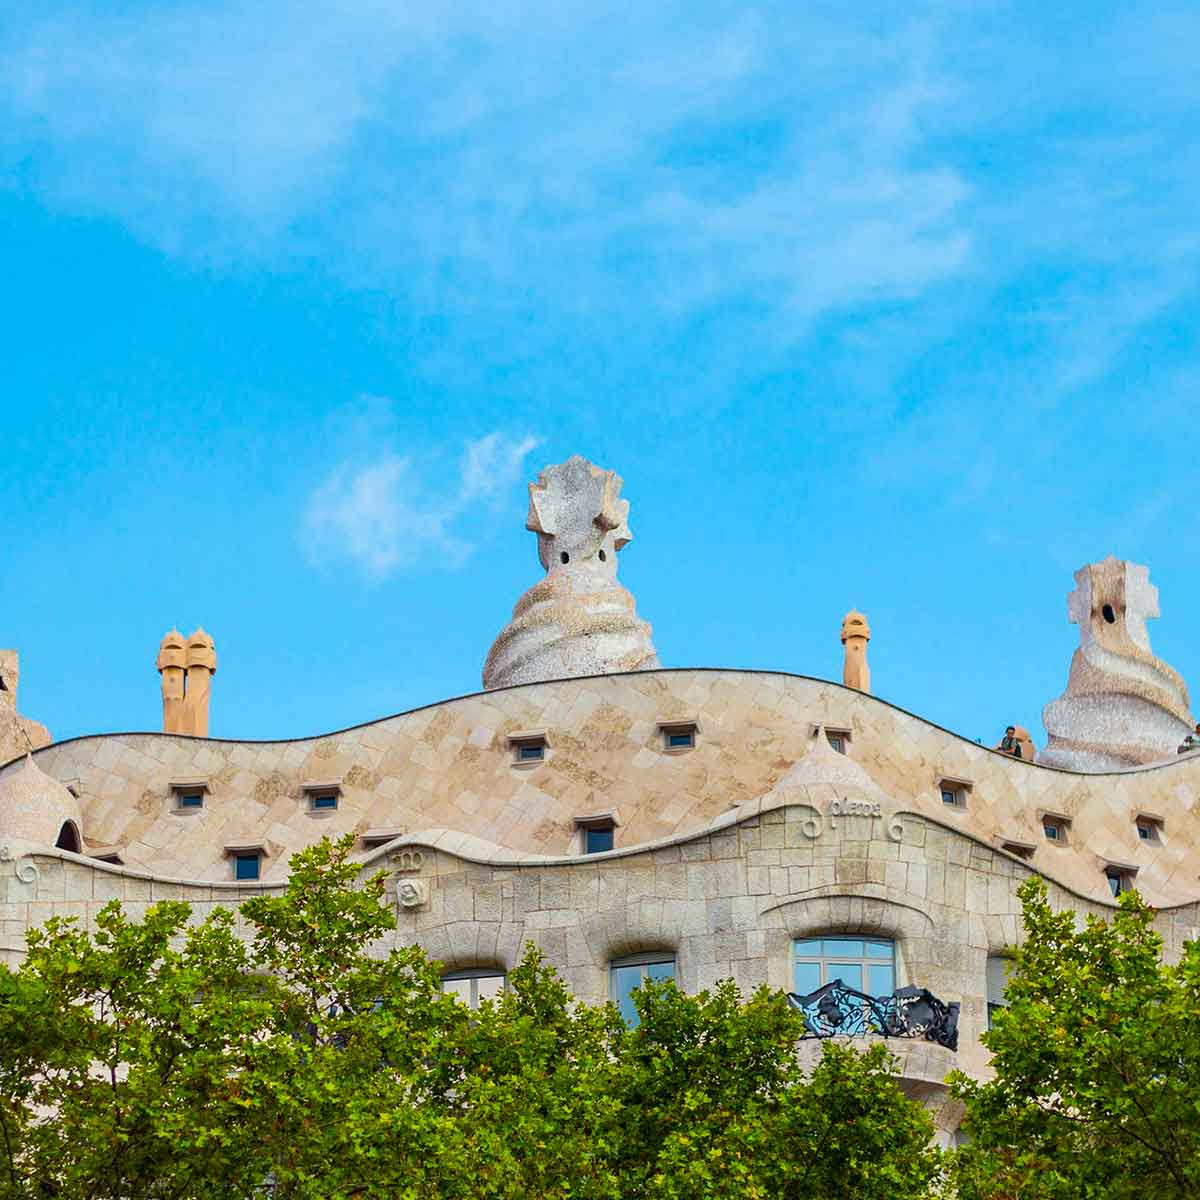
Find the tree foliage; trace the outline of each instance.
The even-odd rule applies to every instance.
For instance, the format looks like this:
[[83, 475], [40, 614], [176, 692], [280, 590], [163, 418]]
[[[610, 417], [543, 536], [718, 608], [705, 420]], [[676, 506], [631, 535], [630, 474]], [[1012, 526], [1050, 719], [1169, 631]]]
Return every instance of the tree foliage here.
[[0, 969], [0, 1197], [147, 1200], [364, 1197], [600, 1200], [781, 1197], [808, 1200], [926, 1197], [940, 1172], [927, 1115], [900, 1093], [883, 1047], [861, 1054], [831, 1046], [808, 1077], [797, 1066], [798, 1019], [782, 998], [761, 990], [744, 1004], [731, 984], [691, 997], [669, 984], [646, 987], [638, 997], [640, 1025], [627, 1030], [614, 1007], [578, 1005], [533, 949], [511, 974], [503, 996], [472, 1011], [442, 991], [438, 967], [412, 946], [381, 955], [376, 948], [394, 926], [380, 875], [362, 882], [347, 839], [296, 855], [285, 894], [253, 897], [236, 914], [219, 909], [197, 924], [185, 903], [159, 902], [136, 921], [113, 902], [100, 912], [90, 933], [61, 918], [30, 934], [27, 957], [18, 970]]
[[1135, 893], [1124, 894], [1111, 922], [1090, 917], [1081, 928], [1073, 911], [1053, 912], [1042, 880], [1032, 879], [1021, 887], [1027, 941], [1017, 953], [1006, 992], [1008, 1004], [982, 1039], [993, 1056], [994, 1079], [981, 1083], [957, 1074], [952, 1088], [966, 1102], [969, 1145], [959, 1156], [957, 1185], [964, 1200], [1123, 1200], [1134, 1197], [1161, 1200], [1200, 1196], [1200, 943], [1189, 942], [1178, 965], [1163, 964], [1161, 939], [1152, 928], [1153, 913]]

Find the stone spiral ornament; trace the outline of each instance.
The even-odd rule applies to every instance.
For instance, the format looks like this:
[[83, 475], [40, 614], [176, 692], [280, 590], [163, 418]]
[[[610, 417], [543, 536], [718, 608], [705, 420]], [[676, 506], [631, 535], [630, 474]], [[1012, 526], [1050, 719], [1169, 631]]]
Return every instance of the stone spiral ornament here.
[[1076, 587], [1068, 597], [1069, 618], [1080, 627], [1080, 645], [1073, 655], [1066, 692], [1043, 709], [1043, 721], [1049, 737], [1047, 749], [1038, 756], [1042, 764], [1089, 772], [1108, 771], [1174, 758], [1179, 745], [1193, 727], [1187, 688], [1180, 674], [1152, 653], [1145, 621], [1159, 615], [1158, 590], [1150, 584], [1147, 567], [1110, 557], [1075, 572]]
[[492, 645], [483, 670], [483, 687], [490, 689], [551, 679], [658, 668], [659, 664], [651, 638], [651, 626], [638, 617], [633, 596], [617, 581], [617, 554], [632, 539], [628, 524], [629, 501], [619, 498], [623, 480], [613, 471], [600, 469], [578, 455], [545, 469], [530, 487], [530, 504], [526, 528], [537, 534], [539, 558], [548, 575], [519, 598], [511, 620]]

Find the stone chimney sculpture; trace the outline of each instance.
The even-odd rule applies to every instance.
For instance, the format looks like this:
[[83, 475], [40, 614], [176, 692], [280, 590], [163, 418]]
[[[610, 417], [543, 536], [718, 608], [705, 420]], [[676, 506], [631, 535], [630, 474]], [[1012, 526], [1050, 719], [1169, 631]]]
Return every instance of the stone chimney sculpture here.
[[211, 678], [216, 670], [216, 658], [213, 640], [201, 627], [186, 639], [174, 628], [162, 639], [156, 665], [161, 675], [164, 732], [204, 737], [208, 737]]
[[156, 663], [161, 679], [164, 732], [180, 733], [185, 731], [184, 707], [186, 672], [186, 645], [183, 635], [174, 627], [162, 639]]
[[493, 643], [482, 672], [485, 689], [558, 678], [651, 669], [659, 665], [651, 639], [651, 626], [637, 617], [634, 597], [617, 582], [617, 554], [632, 539], [628, 524], [629, 502], [619, 498], [623, 480], [613, 471], [600, 469], [578, 455], [545, 469], [529, 488], [530, 502], [526, 528], [537, 534], [539, 558], [548, 575], [523, 595], [514, 608], [512, 620]]
[[1098, 563], [1086, 565], [1074, 574], [1077, 586], [1068, 597], [1069, 619], [1080, 626], [1080, 645], [1073, 656], [1066, 693], [1045, 707], [1042, 718], [1049, 737], [1047, 748], [1039, 756], [1040, 763], [1081, 771], [1100, 772], [1173, 758], [1181, 741], [1193, 729], [1187, 687], [1178, 673], [1152, 654], [1145, 620], [1159, 616], [1158, 590], [1149, 583], [1148, 568], [1110, 556]]
[[871, 635], [866, 615], [852, 609], [844, 618], [841, 629], [841, 641], [844, 647], [844, 660], [843, 681], [845, 685], [867, 693], [870, 693], [870, 671], [867, 659], [867, 645]]
[[50, 744], [52, 739], [48, 730], [44, 725], [20, 715], [17, 710], [17, 693], [19, 678], [19, 655], [16, 649], [0, 649], [0, 765], [32, 750]]

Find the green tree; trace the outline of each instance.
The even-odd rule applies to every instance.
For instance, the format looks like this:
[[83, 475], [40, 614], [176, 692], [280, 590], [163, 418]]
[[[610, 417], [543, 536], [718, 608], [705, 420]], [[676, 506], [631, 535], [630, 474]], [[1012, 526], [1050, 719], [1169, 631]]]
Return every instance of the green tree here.
[[221, 909], [195, 924], [185, 903], [160, 902], [135, 921], [110, 903], [88, 933], [61, 919], [30, 935], [28, 956], [18, 970], [0, 969], [0, 1197], [145, 1200], [362, 1198], [608, 1200], [761, 1197], [868, 1200], [926, 1196], [939, 1168], [927, 1116], [899, 1092], [882, 1046], [863, 1054], [829, 1046], [810, 1078], [796, 1064], [800, 1022], [781, 997], [761, 991], [744, 1004], [730, 983], [692, 998], [665, 984], [639, 993], [640, 1026], [627, 1030], [613, 1005], [578, 1005], [533, 949], [511, 974], [505, 994], [473, 1012], [442, 991], [439, 971], [417, 948], [376, 950], [394, 926], [381, 874], [363, 881], [346, 839], [296, 855], [285, 892], [247, 900], [237, 916]]
[[618, 1162], [626, 1195], [664, 1200], [753, 1200], [760, 1197], [782, 1200], [898, 1200], [928, 1196], [940, 1176], [940, 1155], [930, 1146], [934, 1128], [924, 1109], [904, 1098], [894, 1078], [894, 1062], [880, 1043], [860, 1054], [845, 1045], [826, 1043], [811, 1076], [803, 1072], [796, 1053], [804, 1022], [780, 994], [761, 988], [744, 1005], [734, 985], [727, 980], [710, 992], [687, 996], [671, 983], [647, 983], [636, 998], [641, 1019], [622, 1047], [619, 1084], [622, 1116]]
[[1016, 955], [1007, 990], [1007, 1004], [982, 1040], [993, 1055], [994, 1080], [978, 1082], [959, 1074], [951, 1081], [956, 1094], [966, 1102], [969, 1145], [958, 1156], [957, 1183], [964, 1200], [1067, 1200], [1122, 1200], [1133, 1197], [1161, 1200], [1200, 1196], [1200, 944], [1189, 942], [1178, 965], [1163, 964], [1161, 939], [1152, 928], [1153, 913], [1135, 893], [1124, 894], [1110, 922], [1091, 917], [1080, 927], [1073, 911], [1052, 912], [1043, 881], [1032, 879], [1021, 887], [1026, 940]]

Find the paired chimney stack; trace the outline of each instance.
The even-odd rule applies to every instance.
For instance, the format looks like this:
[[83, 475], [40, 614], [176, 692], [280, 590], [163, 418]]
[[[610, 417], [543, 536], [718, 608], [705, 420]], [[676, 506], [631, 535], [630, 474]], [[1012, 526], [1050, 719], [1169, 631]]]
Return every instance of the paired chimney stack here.
[[208, 737], [211, 679], [216, 670], [216, 656], [213, 640], [201, 627], [186, 639], [174, 628], [162, 639], [156, 664], [161, 676], [164, 732], [203, 737]]

